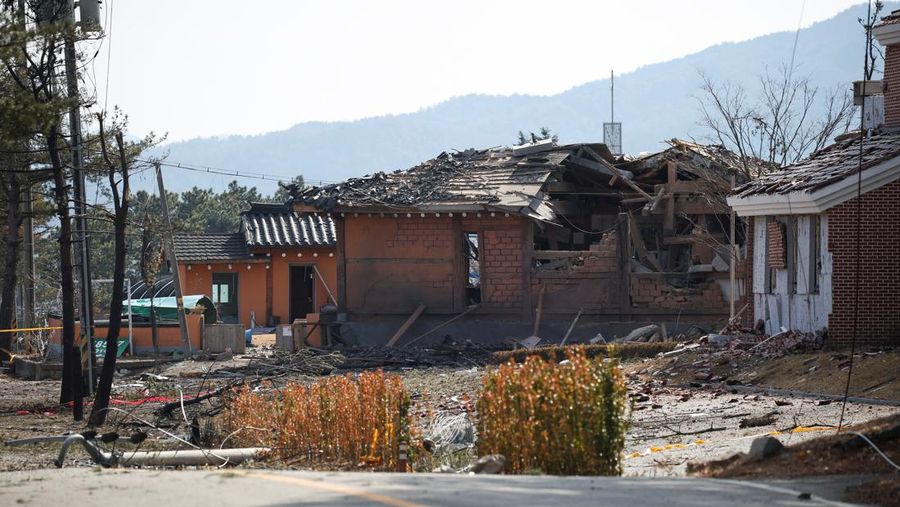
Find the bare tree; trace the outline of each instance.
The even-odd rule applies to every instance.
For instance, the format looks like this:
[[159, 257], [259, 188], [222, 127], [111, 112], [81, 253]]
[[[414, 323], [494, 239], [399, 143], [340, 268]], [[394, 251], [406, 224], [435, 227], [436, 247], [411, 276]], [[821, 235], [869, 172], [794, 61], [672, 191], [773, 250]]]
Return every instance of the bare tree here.
[[878, 61], [884, 62], [884, 54], [882, 48], [873, 41], [872, 34], [872, 29], [877, 22], [879, 15], [884, 7], [884, 2], [877, 0], [874, 4], [874, 10], [871, 9], [871, 4], [866, 19], [858, 18], [858, 21], [865, 31], [867, 44], [866, 51], [865, 76], [865, 80], [871, 80], [878, 67]]
[[849, 91], [839, 87], [826, 91], [810, 83], [808, 77], [795, 78], [790, 67], [783, 67], [776, 73], [766, 72], [759, 77], [759, 94], [753, 97], [743, 86], [729, 82], [717, 83], [703, 73], [702, 96], [698, 98], [701, 114], [700, 125], [709, 130], [709, 137], [737, 153], [741, 158], [745, 175], [752, 178], [770, 170], [794, 163], [829, 144], [834, 136], [847, 130], [853, 117], [854, 106]]
[[[112, 292], [110, 303], [109, 322], [107, 331], [105, 356], [92, 411], [89, 420], [91, 426], [102, 426], [106, 419], [114, 373], [118, 346], [118, 338], [121, 330], [127, 250], [126, 230], [128, 225], [128, 216], [130, 197], [129, 174], [129, 164], [121, 127], [114, 125], [114, 136], [118, 153], [117, 164], [110, 158], [104, 125], [104, 114], [98, 114], [99, 138], [102, 159], [106, 167], [113, 204], [112, 216], [114, 231], [114, 262]], [[117, 180], [118, 175], [121, 179], [121, 193]]]

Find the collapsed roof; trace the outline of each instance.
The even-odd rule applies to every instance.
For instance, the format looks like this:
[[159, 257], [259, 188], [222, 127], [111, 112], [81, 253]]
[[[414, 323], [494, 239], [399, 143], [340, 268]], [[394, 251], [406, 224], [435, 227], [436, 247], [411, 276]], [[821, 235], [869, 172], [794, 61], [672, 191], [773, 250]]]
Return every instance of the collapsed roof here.
[[741, 198], [757, 195], [776, 195], [797, 192], [810, 193], [856, 174], [861, 170], [868, 169], [894, 157], [900, 156], [900, 132], [878, 134], [862, 139], [862, 146], [858, 136], [839, 141], [813, 154], [808, 158], [778, 171], [768, 173], [736, 189], [732, 195]]
[[654, 184], [666, 182], [666, 166], [669, 161], [675, 162], [683, 179], [703, 179], [723, 188], [730, 188], [729, 176], [734, 175], [740, 183], [745, 181], [738, 157], [723, 147], [703, 145], [672, 139], [670, 148], [661, 152], [629, 160], [613, 157], [604, 144], [574, 144], [558, 146], [547, 140], [519, 146], [442, 153], [436, 157], [411, 168], [387, 173], [381, 172], [321, 187], [289, 188], [294, 202], [306, 204], [327, 212], [338, 211], [461, 211], [494, 210], [514, 212], [544, 221], [553, 221], [557, 214], [550, 201], [546, 184], [563, 181], [565, 174], [572, 175], [574, 180], [587, 186], [608, 188], [611, 194], [623, 197], [627, 194], [648, 196]]

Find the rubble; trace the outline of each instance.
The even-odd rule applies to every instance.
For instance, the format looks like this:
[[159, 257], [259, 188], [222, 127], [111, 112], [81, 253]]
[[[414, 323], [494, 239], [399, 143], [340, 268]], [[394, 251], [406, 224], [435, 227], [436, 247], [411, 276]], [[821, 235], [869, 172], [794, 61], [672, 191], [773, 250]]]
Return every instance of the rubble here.
[[476, 461], [469, 470], [471, 473], [480, 474], [498, 474], [502, 472], [506, 464], [506, 457], [499, 454], [495, 454], [493, 455], [483, 456]]

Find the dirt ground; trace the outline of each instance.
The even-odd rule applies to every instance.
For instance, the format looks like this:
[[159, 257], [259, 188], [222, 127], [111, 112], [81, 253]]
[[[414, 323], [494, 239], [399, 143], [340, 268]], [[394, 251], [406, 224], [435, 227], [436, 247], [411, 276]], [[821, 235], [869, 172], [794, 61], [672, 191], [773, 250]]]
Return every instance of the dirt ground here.
[[[691, 352], [669, 358], [635, 359], [623, 363], [634, 406], [631, 428], [625, 446], [625, 476], [684, 476], [687, 462], [712, 460], [747, 450], [755, 437], [776, 432], [785, 444], [794, 444], [835, 432], [842, 405], [807, 397], [776, 396], [735, 391], [747, 383], [798, 390], [840, 393], [843, 360], [830, 353], [805, 354], [757, 362], [730, 362], [706, 353]], [[188, 361], [163, 364], [156, 373], [162, 380], [134, 370], [116, 378], [113, 398], [125, 403], [115, 407], [151, 421], [156, 421], [154, 412], [161, 404], [157, 401], [139, 405], [128, 405], [151, 395], [178, 399], [182, 391], [188, 397], [235, 381], [231, 369], [252, 366], [259, 348], [253, 348], [250, 355], [219, 362]], [[24, 381], [0, 375], [0, 387], [6, 395], [0, 399], [0, 441], [81, 431], [84, 425], [72, 422], [70, 409], [58, 405], [58, 381]], [[422, 427], [437, 414], [474, 414], [474, 403], [479, 393], [484, 367], [432, 366], [388, 369], [403, 377], [412, 396], [414, 414]], [[893, 376], [900, 370], [895, 354], [859, 355], [854, 366], [854, 394], [874, 398], [899, 400]], [[50, 466], [58, 451], [58, 443], [5, 448], [0, 455], [0, 470], [32, 469]], [[845, 422], [855, 424], [898, 413], [900, 407], [867, 403], [848, 403]], [[174, 448], [179, 442], [160, 431], [152, 431], [140, 448]], [[160, 421], [166, 431], [187, 438], [190, 432], [177, 409], [172, 417]], [[111, 419], [125, 423], [116, 428], [124, 436], [140, 426], [117, 412]], [[90, 465], [87, 455], [81, 449], [70, 454], [65, 466]], [[276, 386], [289, 381], [312, 382], [317, 376], [289, 374], [278, 379]], [[741, 427], [743, 420], [768, 416], [771, 420], [758, 427]], [[709, 379], [697, 382], [697, 370], [705, 377], [709, 368]], [[727, 386], [726, 380], [737, 380], [742, 386]]]
[[[626, 372], [645, 380], [655, 379], [664, 381], [669, 385], [688, 385], [692, 382], [719, 383], [768, 387], [833, 395], [843, 395], [850, 363], [848, 352], [823, 352], [791, 355], [775, 358], [752, 356], [734, 357], [728, 351], [702, 348], [671, 357], [656, 358], [628, 362], [625, 367]], [[855, 354], [849, 395], [855, 397], [900, 401], [900, 351], [882, 352], [865, 351]]]

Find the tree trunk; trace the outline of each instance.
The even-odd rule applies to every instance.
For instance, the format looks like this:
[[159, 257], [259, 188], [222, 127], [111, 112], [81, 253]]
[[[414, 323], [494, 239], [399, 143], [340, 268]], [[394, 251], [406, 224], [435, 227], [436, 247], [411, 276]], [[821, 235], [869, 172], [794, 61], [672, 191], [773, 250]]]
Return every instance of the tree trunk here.
[[[106, 340], [106, 350], [98, 387], [89, 421], [91, 426], [101, 426], [105, 423], [115, 368], [119, 334], [121, 329], [124, 293], [127, 248], [126, 235], [129, 201], [129, 176], [122, 137], [120, 133], [116, 136], [119, 153], [123, 183], [123, 190], [121, 198], [114, 199], [115, 211], [114, 220], [114, 265], [108, 329]], [[114, 171], [111, 167], [110, 172], [110, 183], [115, 188]], [[113, 187], [114, 196], [117, 192]], [[103, 132], [101, 128], [101, 137]]]
[[63, 375], [60, 397], [60, 403], [74, 402], [73, 411], [74, 420], [79, 421], [83, 420], [83, 375], [80, 349], [75, 342], [75, 289], [73, 277], [72, 238], [71, 222], [69, 210], [69, 190], [64, 167], [60, 158], [58, 142], [58, 125], [52, 125], [48, 131], [47, 146], [54, 174], [54, 191], [58, 218], [60, 222], [59, 246], [62, 309]]
[[[21, 242], [19, 231], [22, 221], [22, 216], [20, 212], [21, 188], [18, 176], [13, 173], [8, 173], [3, 176], [3, 187], [6, 194], [7, 208], [7, 232], [5, 240], [5, 255], [2, 293], [0, 301], [0, 329], [9, 329], [13, 327], [15, 304], [15, 292], [18, 280], [17, 264]], [[3, 332], [0, 335], [0, 357], [7, 356], [11, 359], [13, 333]]]

